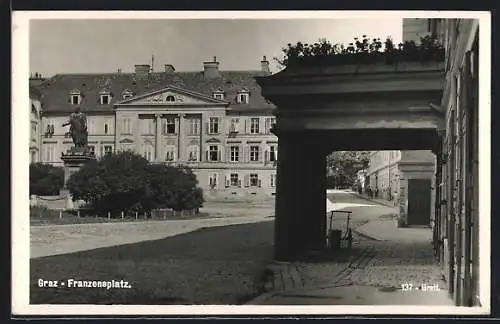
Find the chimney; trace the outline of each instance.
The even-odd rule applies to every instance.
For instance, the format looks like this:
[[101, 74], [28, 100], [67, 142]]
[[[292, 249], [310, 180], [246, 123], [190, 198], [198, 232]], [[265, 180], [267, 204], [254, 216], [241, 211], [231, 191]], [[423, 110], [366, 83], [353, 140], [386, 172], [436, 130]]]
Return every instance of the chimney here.
[[266, 73], [270, 73], [269, 61], [267, 61], [266, 56], [263, 56], [263, 58], [261, 62], [261, 71]]
[[205, 62], [203, 63], [204, 67], [204, 75], [205, 79], [212, 79], [220, 77], [219, 66], [219, 62], [217, 62], [217, 60], [215, 56], [214, 57], [212, 62]]
[[134, 66], [135, 68], [135, 73], [138, 74], [143, 75], [147, 75], [150, 73], [151, 67], [149, 64], [139, 64]]
[[165, 64], [164, 67], [166, 73], [171, 73], [175, 72], [175, 69], [173, 65], [169, 64]]

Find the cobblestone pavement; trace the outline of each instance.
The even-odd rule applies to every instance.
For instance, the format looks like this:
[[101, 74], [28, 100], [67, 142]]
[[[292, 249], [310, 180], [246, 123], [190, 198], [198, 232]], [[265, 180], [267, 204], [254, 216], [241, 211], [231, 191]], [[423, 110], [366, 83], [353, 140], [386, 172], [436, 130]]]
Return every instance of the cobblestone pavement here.
[[[268, 291], [285, 291], [300, 290], [319, 287], [330, 287], [350, 285], [401, 288], [401, 285], [407, 283], [417, 287], [422, 284], [431, 285], [438, 284], [441, 289], [445, 288], [439, 267], [436, 262], [429, 235], [421, 235], [403, 240], [390, 240], [378, 241], [356, 233], [356, 229], [369, 222], [377, 222], [390, 228], [396, 226], [391, 215], [396, 211], [392, 208], [384, 206], [376, 208], [374, 204], [373, 208], [359, 207], [350, 207], [345, 209], [353, 211], [352, 227], [354, 231], [354, 240], [352, 249], [339, 254], [332, 260], [327, 261], [280, 263], [275, 263], [270, 267], [274, 274], [265, 286]], [[354, 195], [347, 196], [336, 193], [328, 196], [333, 201], [345, 200], [354, 203], [358, 202], [364, 204], [366, 200], [360, 199]], [[342, 222], [338, 221], [333, 224], [342, 227]], [[384, 231], [383, 226], [378, 226], [378, 230]], [[430, 231], [430, 229], [419, 229], [423, 231]]]

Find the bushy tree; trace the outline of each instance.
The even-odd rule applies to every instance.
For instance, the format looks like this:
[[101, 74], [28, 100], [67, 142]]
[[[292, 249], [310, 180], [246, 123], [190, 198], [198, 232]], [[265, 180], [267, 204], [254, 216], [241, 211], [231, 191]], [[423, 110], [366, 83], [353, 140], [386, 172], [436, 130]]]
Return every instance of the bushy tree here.
[[136, 204], [140, 202], [147, 190], [147, 175], [146, 168], [148, 161], [139, 155], [128, 151], [107, 155], [102, 158], [103, 159], [90, 161], [81, 167], [79, 171], [72, 175], [68, 181], [67, 186], [73, 196], [73, 200], [84, 200], [90, 204], [97, 212], [114, 212], [126, 211]]
[[111, 212], [114, 216], [123, 211], [129, 211], [148, 212], [154, 209], [163, 208], [170, 208], [178, 210], [194, 209], [200, 207], [203, 202], [203, 197], [201, 189], [197, 187], [198, 182], [192, 170], [182, 167], [172, 167], [161, 164], [152, 164], [142, 157], [132, 152], [122, 152], [115, 154], [108, 155], [99, 160], [91, 161], [86, 164], [76, 173], [70, 177], [67, 185], [75, 200], [80, 199], [84, 200], [98, 212], [103, 213]]
[[64, 172], [63, 168], [53, 166], [49, 164], [37, 163], [31, 163], [30, 166], [30, 195], [38, 195], [42, 196], [47, 195], [58, 195], [60, 190], [64, 185]]
[[332, 188], [334, 185], [344, 187], [351, 187], [355, 182], [358, 171], [367, 167], [369, 162], [369, 152], [345, 151], [338, 151], [332, 153], [327, 156], [327, 168], [333, 171], [332, 175], [328, 176], [327, 181], [327, 185]]

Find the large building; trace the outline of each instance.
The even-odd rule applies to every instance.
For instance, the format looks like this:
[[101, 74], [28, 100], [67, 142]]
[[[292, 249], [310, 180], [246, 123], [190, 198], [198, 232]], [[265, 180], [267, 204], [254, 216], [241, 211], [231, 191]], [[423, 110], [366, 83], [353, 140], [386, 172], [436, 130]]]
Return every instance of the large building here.
[[378, 193], [378, 197], [392, 201], [399, 207], [399, 211], [398, 216], [400, 225], [425, 225], [432, 226], [434, 218], [435, 190], [435, 169], [436, 159], [434, 154], [430, 151], [376, 151], [370, 153], [370, 160], [366, 175], [366, 184], [374, 191]]
[[41, 137], [40, 127], [41, 123], [41, 94], [35, 87], [30, 85], [29, 89], [30, 107], [30, 144], [29, 148], [30, 156], [30, 162], [35, 163], [40, 161]]
[[171, 64], [165, 64], [162, 72], [153, 72], [150, 64], [135, 65], [134, 73], [74, 74], [58, 74], [35, 85], [43, 95], [40, 140], [41, 162], [63, 166], [61, 155], [72, 146], [68, 126], [63, 127], [70, 113], [78, 106], [87, 116], [90, 148], [97, 158], [116, 151], [131, 150], [137, 152], [153, 163], [181, 164], [191, 167], [196, 174], [207, 200], [230, 199], [266, 199], [275, 196], [276, 174], [276, 165], [278, 150], [277, 137], [270, 131], [275, 121], [273, 114], [274, 106], [263, 98], [254, 77], [269, 74], [269, 63], [264, 56], [257, 71], [221, 71], [220, 64], [215, 57], [212, 61], [204, 62], [202, 71], [192, 72], [177, 72]]

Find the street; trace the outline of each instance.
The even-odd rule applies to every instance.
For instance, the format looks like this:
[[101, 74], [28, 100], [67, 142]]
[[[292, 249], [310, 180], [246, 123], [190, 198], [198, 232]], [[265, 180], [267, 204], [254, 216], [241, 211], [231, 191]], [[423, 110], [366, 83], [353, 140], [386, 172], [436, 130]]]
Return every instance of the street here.
[[[50, 247], [60, 249], [62, 254], [31, 259], [31, 303], [72, 303], [177, 304], [241, 304], [250, 302], [267, 288], [267, 292], [306, 289], [322, 286], [363, 285], [382, 287], [399, 287], [404, 283], [415, 283], [435, 284], [439, 278], [439, 270], [435, 264], [430, 243], [430, 229], [419, 229], [419, 240], [411, 239], [404, 241], [381, 241], [370, 236], [381, 222], [395, 223], [390, 218], [395, 209], [371, 202], [344, 191], [336, 191], [328, 194], [334, 209], [352, 210], [351, 226], [354, 230], [354, 241], [351, 253], [332, 261], [309, 263], [305, 262], [289, 263], [279, 266], [274, 274], [266, 273], [265, 268], [272, 264], [273, 236], [272, 206], [246, 217], [227, 217], [211, 220], [198, 220], [149, 222], [129, 224], [102, 224], [71, 226], [40, 227], [32, 235], [32, 244], [41, 244], [44, 248], [34, 249], [40, 256], [49, 255]], [[77, 280], [127, 280], [132, 284], [132, 289], [101, 290], [97, 289], [78, 290], [65, 288], [42, 288], [37, 286], [38, 279], [63, 281], [71, 278]], [[345, 227], [345, 219], [338, 217], [333, 222], [332, 227], [341, 228]], [[76, 247], [69, 243], [71, 236], [80, 235], [80, 246]], [[65, 239], [58, 238], [54, 233], [62, 234]], [[367, 225], [370, 231], [362, 231]], [[127, 240], [116, 240], [119, 236]], [[91, 241], [99, 241], [92, 246]], [[46, 238], [40, 236], [49, 234]]]

